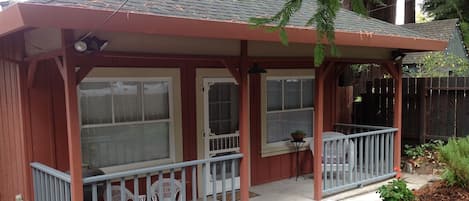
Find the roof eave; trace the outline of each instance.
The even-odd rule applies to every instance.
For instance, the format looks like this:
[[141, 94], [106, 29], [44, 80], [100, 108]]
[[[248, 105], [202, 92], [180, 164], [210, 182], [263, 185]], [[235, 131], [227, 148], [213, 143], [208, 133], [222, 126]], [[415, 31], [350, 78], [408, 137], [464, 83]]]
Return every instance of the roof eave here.
[[[246, 40], [273, 41], [279, 41], [278, 33], [267, 33], [260, 29], [252, 29], [246, 23], [229, 21], [219, 21], [161, 16], [147, 14], [127, 12], [119, 12], [110, 19], [106, 24], [102, 25], [103, 20], [110, 15], [113, 11], [58, 6], [44, 5], [25, 3], [19, 3], [0, 13], [0, 32], [0, 36], [29, 27], [52, 27], [64, 29], [95, 30], [105, 31], [128, 32], [193, 37]], [[447, 46], [447, 42], [437, 40], [420, 38], [412, 38], [364, 33], [356, 33], [337, 30], [335, 43], [338, 45], [349, 46], [374, 47], [397, 49], [410, 49], [418, 51], [423, 51], [442, 50]], [[316, 43], [316, 31], [312, 29], [308, 29], [296, 27], [287, 27], [289, 41], [293, 43], [307, 43], [312, 44]]]
[[27, 28], [23, 20], [19, 6], [19, 4], [15, 4], [0, 12], [0, 37], [2, 37], [11, 33], [17, 32]]

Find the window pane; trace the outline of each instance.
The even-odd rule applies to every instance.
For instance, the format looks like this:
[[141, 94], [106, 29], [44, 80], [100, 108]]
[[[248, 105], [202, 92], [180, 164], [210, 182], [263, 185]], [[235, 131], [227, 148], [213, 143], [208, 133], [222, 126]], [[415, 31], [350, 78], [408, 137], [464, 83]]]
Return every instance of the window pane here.
[[282, 81], [280, 80], [268, 80], [267, 83], [267, 110], [270, 111], [277, 110], [281, 110], [282, 108]]
[[93, 168], [97, 168], [128, 164], [138, 162], [142, 162], [152, 160], [170, 158], [169, 143], [169, 123], [163, 122], [164, 123], [159, 123], [132, 125], [114, 126], [110, 127], [92, 128], [86, 128], [82, 129], [82, 145], [83, 163], [88, 165]]
[[312, 79], [302, 80], [303, 84], [303, 107], [313, 107], [314, 99], [314, 86], [313, 81]]
[[267, 143], [271, 143], [283, 141], [287, 140], [291, 140], [290, 133], [297, 130], [301, 130], [305, 132], [307, 137], [312, 137], [313, 119], [313, 110], [307, 110], [305, 111], [279, 112], [267, 114]]
[[114, 96], [114, 108], [115, 122], [120, 122], [141, 121], [142, 119], [142, 111], [141, 88], [141, 83], [137, 82], [125, 82], [120, 81], [112, 83], [112, 88]]
[[97, 124], [112, 123], [112, 115], [111, 92], [111, 88], [109, 83], [99, 82], [85, 82], [80, 84], [80, 101], [81, 117], [81, 121], [83, 125], [92, 124]]
[[301, 84], [300, 80], [284, 80], [284, 84], [285, 88], [284, 87], [285, 92], [284, 93], [285, 105], [285, 109], [296, 109], [301, 108]]
[[145, 120], [169, 119], [169, 99], [168, 86], [168, 82], [144, 82], [144, 106]]

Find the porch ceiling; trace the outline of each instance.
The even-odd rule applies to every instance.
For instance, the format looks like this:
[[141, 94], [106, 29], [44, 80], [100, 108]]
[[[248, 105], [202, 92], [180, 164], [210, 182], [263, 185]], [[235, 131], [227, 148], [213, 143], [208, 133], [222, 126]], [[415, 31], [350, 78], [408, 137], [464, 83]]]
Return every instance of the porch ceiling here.
[[[101, 24], [112, 12], [111, 10], [50, 5], [26, 3], [18, 3], [0, 12], [0, 36], [29, 28], [42, 27], [51, 27], [65, 29], [75, 29], [126, 32], [180, 36], [246, 40], [273, 41], [279, 41], [278, 34], [267, 34], [262, 30], [249, 28], [246, 22], [242, 20], [198, 19], [181, 16], [168, 16], [129, 11], [119, 12], [105, 24]], [[425, 38], [411, 32], [405, 34], [406, 29], [391, 31], [377, 28], [396, 27], [389, 24], [385, 26], [372, 20], [370, 31], [367, 23], [359, 30], [342, 28], [339, 22], [336, 34], [336, 44], [346, 46], [375, 47], [384, 48], [405, 49], [417, 51], [442, 50], [446, 47], [447, 42]], [[289, 41], [293, 43], [306, 43], [313, 44], [316, 40], [316, 31], [303, 26], [294, 25], [287, 28], [289, 35]], [[399, 35], [399, 31], [405, 32]]]

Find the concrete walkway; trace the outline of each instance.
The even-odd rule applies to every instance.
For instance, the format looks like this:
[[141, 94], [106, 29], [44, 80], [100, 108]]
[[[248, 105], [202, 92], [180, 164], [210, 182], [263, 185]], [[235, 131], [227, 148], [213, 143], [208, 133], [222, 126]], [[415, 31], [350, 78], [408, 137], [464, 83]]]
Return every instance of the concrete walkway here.
[[[259, 194], [259, 196], [249, 199], [253, 201], [311, 201], [313, 197], [313, 181], [311, 175], [308, 175], [301, 177], [296, 182], [294, 178], [279, 181], [257, 186], [251, 188], [252, 192]], [[341, 200], [348, 201], [381, 201], [376, 191], [379, 187], [387, 183], [393, 179], [373, 184], [357, 189], [351, 190], [322, 199], [328, 201], [337, 201]], [[439, 176], [429, 175], [403, 174], [402, 179], [406, 181], [410, 189], [417, 189], [431, 181], [437, 180]]]

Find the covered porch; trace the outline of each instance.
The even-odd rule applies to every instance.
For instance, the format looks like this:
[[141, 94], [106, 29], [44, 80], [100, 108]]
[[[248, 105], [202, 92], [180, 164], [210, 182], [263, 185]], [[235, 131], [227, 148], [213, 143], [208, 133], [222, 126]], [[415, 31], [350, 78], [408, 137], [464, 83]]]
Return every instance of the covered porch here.
[[[22, 160], [26, 167], [22, 176], [25, 184], [22, 190], [28, 200], [51, 201], [200, 200], [248, 200], [255, 186], [292, 177], [298, 173], [313, 175], [309, 192], [309, 199], [319, 200], [326, 196], [400, 174], [401, 105], [402, 75], [400, 61], [395, 55], [407, 50], [434, 50], [443, 47], [443, 42], [423, 38], [405, 29], [367, 19], [345, 12], [342, 18], [354, 18], [371, 26], [370, 31], [382, 30], [375, 35], [363, 34], [361, 27], [336, 33], [336, 44], [343, 57], [328, 55], [321, 66], [315, 67], [311, 53], [317, 32], [307, 27], [288, 27], [290, 46], [280, 45], [278, 36], [249, 28], [247, 21], [250, 15], [243, 16], [242, 22], [235, 21], [239, 9], [244, 9], [246, 14], [256, 12], [255, 6], [247, 6], [237, 1], [232, 2], [230, 20], [217, 18], [220, 8], [211, 1], [199, 1], [210, 6], [202, 6], [199, 12], [213, 14], [214, 22], [198, 15], [188, 19], [181, 9], [170, 7], [181, 16], [168, 16], [156, 9], [149, 13], [132, 11], [132, 6], [119, 13], [84, 4], [77, 8], [73, 1], [64, 4], [54, 1], [36, 3], [19, 3], [0, 13], [0, 17], [18, 19], [15, 25], [0, 27], [1, 36], [13, 34], [17, 48], [9, 49], [12, 43], [7, 36], [0, 41], [5, 57], [10, 56], [8, 51], [17, 51], [25, 55], [22, 61], [12, 61], [18, 69], [4, 76], [15, 77], [21, 93], [21, 136], [24, 140]], [[341, 75], [354, 64], [374, 64], [386, 69], [395, 82], [394, 111], [393, 128], [346, 124], [351, 122], [343, 119], [341, 114], [345, 110], [344, 91], [339, 85]], [[295, 129], [304, 129], [307, 133], [303, 146], [295, 151], [289, 135]], [[267, 70], [266, 74], [248, 73], [256, 64]], [[96, 31], [96, 19], [107, 19], [106, 23]], [[215, 85], [221, 90], [212, 96], [208, 91]], [[91, 50], [79, 46], [89, 41], [93, 42]], [[110, 148], [98, 149], [103, 140]], [[302, 159], [300, 164], [295, 163], [296, 153]], [[220, 127], [227, 128], [226, 132], [214, 131]], [[211, 110], [210, 105], [218, 105], [217, 110]], [[267, 6], [265, 12], [272, 12]]]

